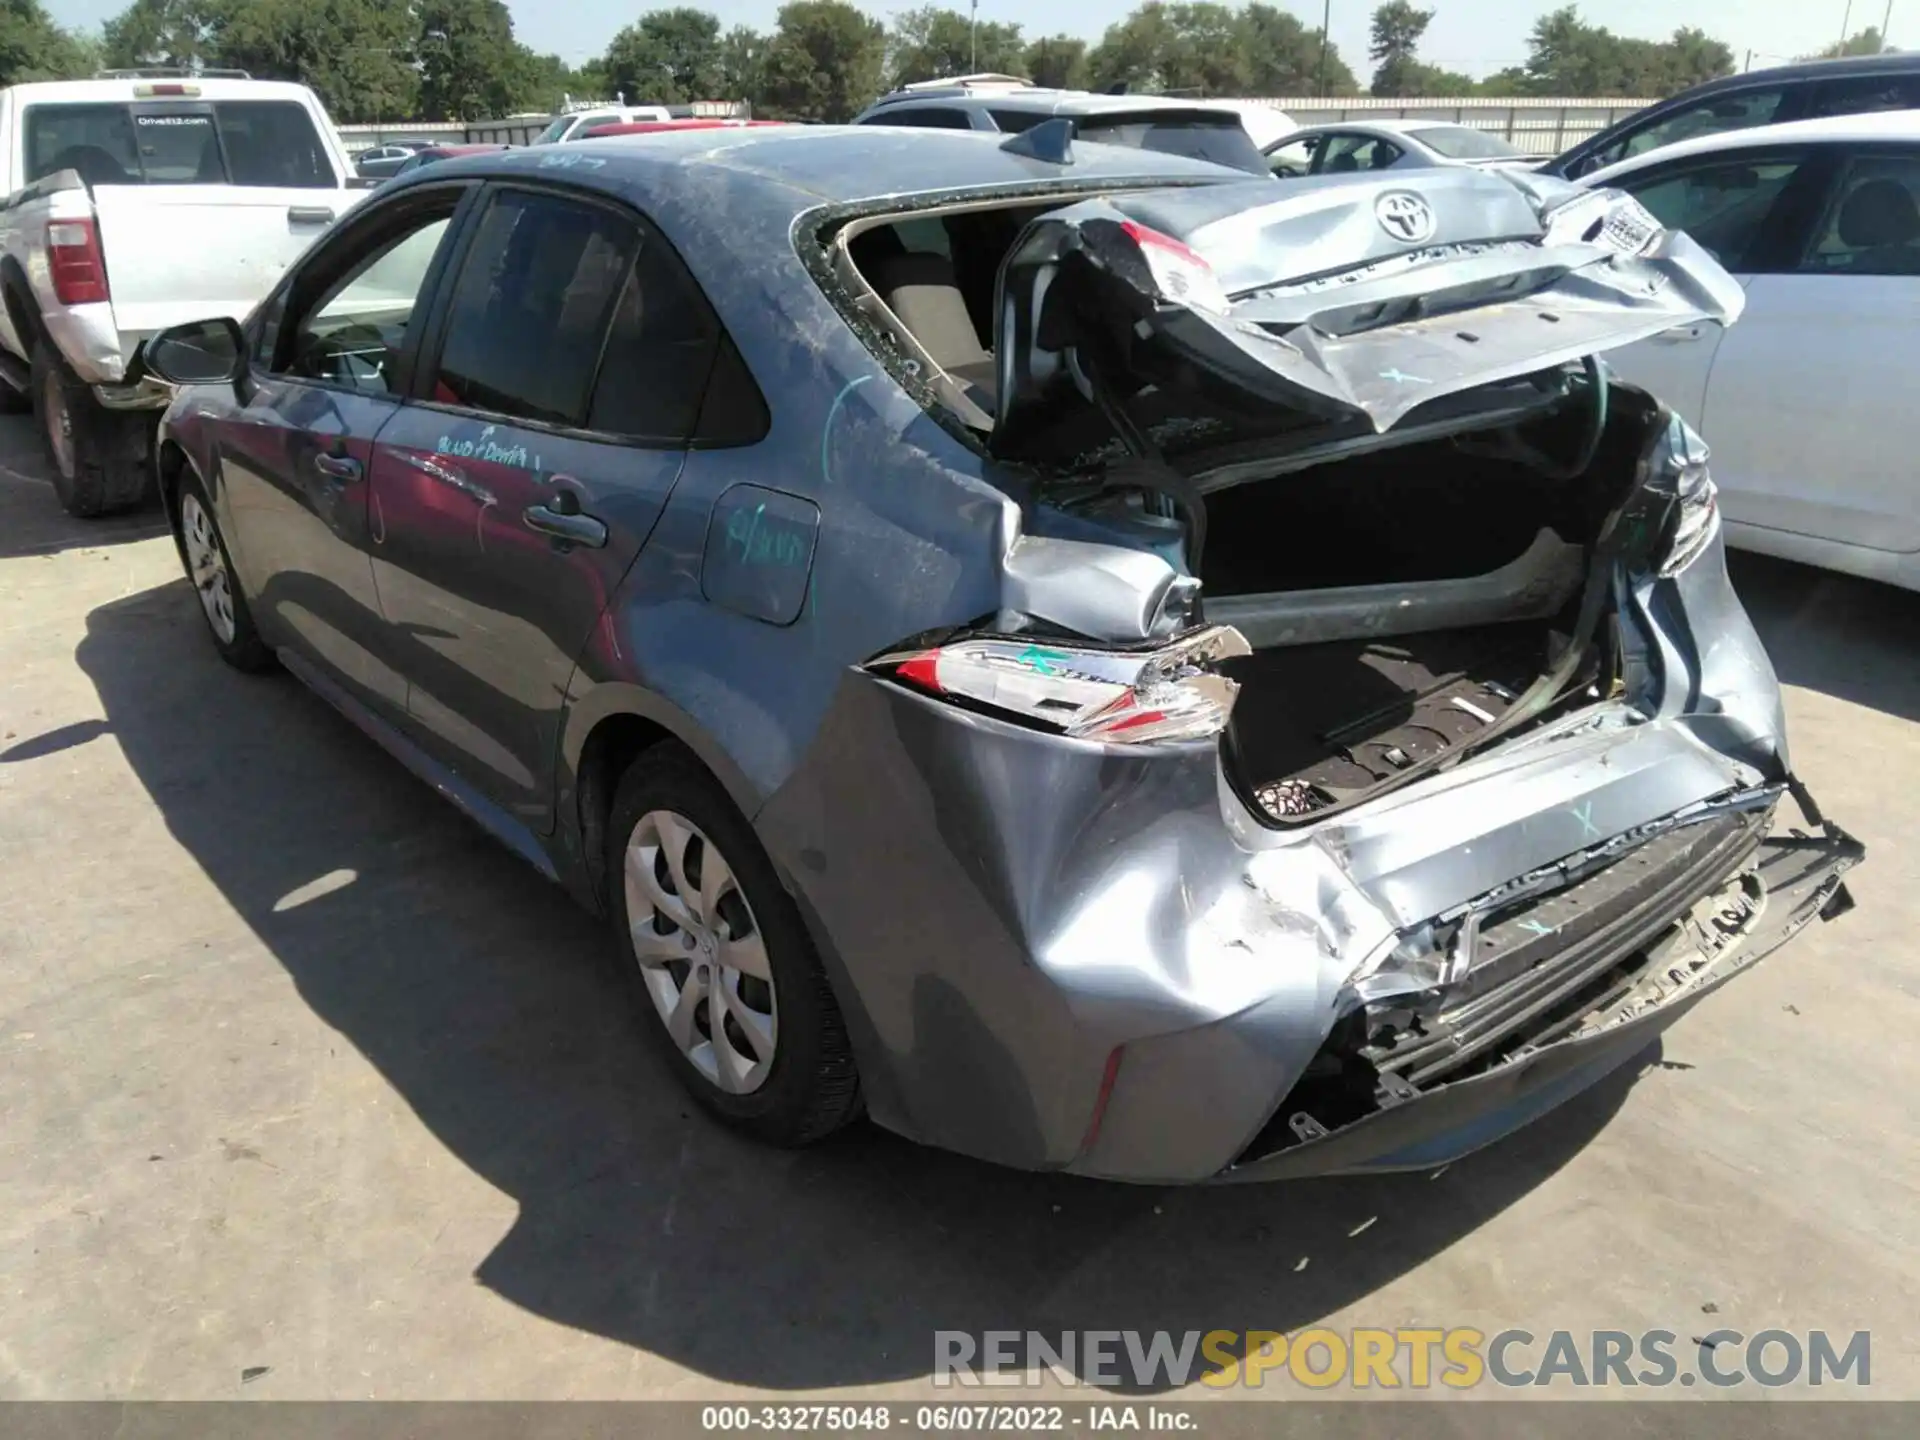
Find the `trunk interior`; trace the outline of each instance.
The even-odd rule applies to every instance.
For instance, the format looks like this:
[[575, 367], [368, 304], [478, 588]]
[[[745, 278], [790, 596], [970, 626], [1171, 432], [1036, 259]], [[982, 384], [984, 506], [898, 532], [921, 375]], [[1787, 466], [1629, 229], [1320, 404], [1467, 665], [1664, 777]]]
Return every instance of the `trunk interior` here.
[[[1388, 450], [1236, 486], [1207, 496], [1207, 545], [1199, 565], [1208, 620], [1237, 624], [1255, 649], [1223, 667], [1241, 685], [1225, 747], [1239, 785], [1276, 821], [1303, 821], [1369, 796], [1421, 764], [1475, 742], [1563, 657], [1571, 640], [1594, 534], [1633, 471], [1630, 451], [1609, 434], [1584, 474], [1559, 480], [1520, 460], [1490, 458], [1452, 439]], [[1596, 684], [1600, 655], [1591, 646], [1561, 694]], [[1586, 422], [1575, 404], [1546, 426], [1575, 429]], [[1579, 448], [1577, 435], [1551, 445], [1556, 454]]]

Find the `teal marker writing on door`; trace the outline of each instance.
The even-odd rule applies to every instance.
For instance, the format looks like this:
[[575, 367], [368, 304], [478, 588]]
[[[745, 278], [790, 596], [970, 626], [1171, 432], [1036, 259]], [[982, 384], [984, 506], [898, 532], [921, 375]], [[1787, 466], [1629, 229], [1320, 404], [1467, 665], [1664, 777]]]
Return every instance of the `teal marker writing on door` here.
[[738, 547], [738, 559], [745, 564], [800, 567], [808, 563], [810, 548], [805, 537], [788, 530], [762, 526], [766, 505], [762, 503], [752, 511], [740, 510], [728, 520], [727, 537], [730, 545]]

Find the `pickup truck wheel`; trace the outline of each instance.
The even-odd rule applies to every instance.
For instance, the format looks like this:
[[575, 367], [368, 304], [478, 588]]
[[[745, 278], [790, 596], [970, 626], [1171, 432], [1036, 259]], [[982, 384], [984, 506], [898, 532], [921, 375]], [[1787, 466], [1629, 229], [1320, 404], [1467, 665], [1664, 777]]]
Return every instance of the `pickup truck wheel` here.
[[56, 351], [43, 338], [35, 346], [32, 365], [33, 404], [60, 502], [70, 515], [91, 519], [134, 507], [146, 498], [152, 486], [151, 453], [154, 418], [150, 411], [111, 411], [98, 404], [88, 386], [72, 375]]
[[215, 646], [224, 660], [243, 672], [258, 673], [274, 667], [275, 657], [256, 631], [246, 599], [220, 533], [211, 503], [197, 477], [190, 471], [181, 478], [178, 514], [180, 549], [188, 578], [195, 590]]

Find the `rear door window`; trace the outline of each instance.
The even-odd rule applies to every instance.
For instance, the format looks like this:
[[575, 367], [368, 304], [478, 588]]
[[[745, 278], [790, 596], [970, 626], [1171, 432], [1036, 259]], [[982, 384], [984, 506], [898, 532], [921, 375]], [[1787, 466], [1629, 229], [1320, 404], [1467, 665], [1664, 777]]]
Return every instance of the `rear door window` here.
[[1579, 167], [1583, 173], [1652, 150], [1699, 137], [1774, 123], [1787, 93], [1780, 87], [1758, 87], [1712, 98], [1680, 110], [1629, 133]]
[[1920, 276], [1920, 153], [1888, 153], [1855, 157], [1848, 165], [1797, 269], [1804, 273], [1874, 276]]
[[1398, 147], [1383, 139], [1361, 134], [1334, 134], [1325, 137], [1317, 173], [1348, 173], [1388, 168], [1402, 153]]
[[966, 112], [948, 107], [928, 107], [905, 108], [881, 113], [867, 123], [895, 126], [908, 126], [928, 128], [972, 129], [972, 120]]
[[571, 428], [586, 425], [604, 341], [616, 302], [622, 301], [639, 240], [636, 226], [608, 209], [548, 193], [502, 191], [494, 197], [468, 250], [454, 291], [433, 394], [439, 402], [503, 417]]
[[1825, 81], [1814, 87], [1805, 118], [1920, 108], [1920, 72], [1890, 75], [1864, 75]]
[[28, 183], [71, 168], [89, 185], [228, 184], [250, 187], [332, 188], [338, 184], [331, 160], [306, 108], [290, 101], [223, 101], [210, 104], [34, 104], [25, 110], [25, 137]]

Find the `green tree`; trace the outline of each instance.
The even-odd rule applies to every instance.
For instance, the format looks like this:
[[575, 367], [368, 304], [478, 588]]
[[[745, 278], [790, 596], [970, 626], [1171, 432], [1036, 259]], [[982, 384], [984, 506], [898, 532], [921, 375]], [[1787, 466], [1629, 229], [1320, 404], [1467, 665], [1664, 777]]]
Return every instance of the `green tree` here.
[[1376, 64], [1371, 86], [1371, 94], [1382, 97], [1406, 96], [1422, 93], [1416, 86], [1416, 69], [1421, 68], [1417, 56], [1417, 48], [1434, 16], [1433, 10], [1421, 10], [1406, 0], [1387, 0], [1372, 13], [1369, 56]]
[[1084, 40], [1065, 35], [1053, 35], [1036, 39], [1027, 46], [1024, 58], [1024, 71], [1036, 85], [1067, 89], [1084, 89], [1088, 82], [1087, 46]]
[[973, 25], [968, 15], [936, 6], [925, 6], [898, 14], [888, 38], [888, 69], [891, 86], [975, 72], [986, 72], [1026, 76], [1026, 49], [1018, 23], [989, 22]]
[[417, 0], [419, 84], [418, 117], [429, 121], [486, 119], [512, 114], [531, 85], [536, 63], [534, 56], [514, 39], [512, 17], [501, 0]]
[[[1249, 94], [1270, 97], [1316, 94], [1320, 87], [1321, 47], [1318, 30], [1309, 30], [1295, 15], [1266, 4], [1250, 3], [1239, 12], [1239, 42], [1247, 61]], [[1357, 94], [1358, 82], [1336, 48], [1329, 41], [1326, 70], [1327, 92], [1334, 95]]]
[[713, 14], [689, 6], [649, 12], [637, 23], [616, 34], [603, 61], [608, 83], [631, 103], [677, 103], [716, 97], [722, 87], [722, 50], [719, 21]]
[[1661, 97], [1713, 77], [1733, 73], [1732, 50], [1696, 29], [1679, 28], [1667, 42], [1617, 36], [1603, 27], [1585, 24], [1574, 6], [1567, 6], [1536, 20], [1529, 42], [1529, 57], [1525, 68], [1531, 93], [1570, 96]]
[[1808, 59], [1827, 59], [1879, 54], [1889, 49], [1878, 27], [1869, 27], [1841, 41], [1830, 45]]
[[89, 74], [97, 57], [90, 45], [55, 24], [36, 0], [0, 0], [0, 85], [36, 80], [73, 78]]
[[1103, 90], [1121, 86], [1133, 91], [1155, 92], [1165, 89], [1168, 58], [1177, 40], [1167, 7], [1155, 0], [1150, 0], [1108, 28], [1087, 58], [1092, 87]]
[[721, 38], [719, 50], [719, 70], [720, 98], [756, 102], [762, 90], [762, 69], [769, 38], [748, 26], [735, 26]]
[[380, 0], [251, 0], [235, 8], [220, 31], [220, 63], [246, 69], [257, 77], [293, 80], [312, 86], [336, 123], [363, 123], [410, 118], [416, 113], [420, 85], [415, 53], [419, 33], [410, 7], [381, 5]]
[[162, 66], [192, 69], [220, 64], [220, 32], [234, 6], [234, 0], [135, 0], [126, 10], [104, 22], [101, 45], [104, 63], [110, 67]]
[[809, 121], [844, 122], [864, 108], [879, 94], [886, 60], [886, 32], [881, 24], [844, 0], [791, 0], [779, 10], [774, 35], [766, 50], [762, 68], [762, 102], [770, 117]]

